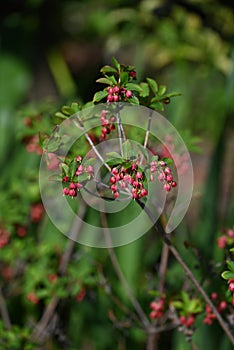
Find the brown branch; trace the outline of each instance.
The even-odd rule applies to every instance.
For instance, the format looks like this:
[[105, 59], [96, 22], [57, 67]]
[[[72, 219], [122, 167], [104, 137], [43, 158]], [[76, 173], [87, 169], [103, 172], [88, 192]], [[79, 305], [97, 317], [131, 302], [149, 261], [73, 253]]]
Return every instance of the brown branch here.
[[3, 322], [7, 330], [11, 330], [12, 327], [9, 314], [8, 311], [5, 298], [4, 297], [2, 290], [2, 286], [0, 284], [0, 311]]
[[[142, 323], [147, 330], [150, 326], [150, 323], [141, 306], [136, 298], [133, 293], [121, 269], [115, 253], [113, 249], [114, 248], [108, 248], [109, 255], [113, 266], [116, 273], [129, 298], [138, 315], [139, 316]], [[111, 240], [108, 228], [108, 225], [106, 215], [102, 210], [100, 213], [101, 217], [102, 225], [105, 237], [109, 247], [111, 246]]]
[[[160, 222], [157, 222], [153, 225], [156, 230], [161, 236], [163, 240], [175, 258], [184, 270], [191, 281], [192, 281], [196, 288], [202, 296], [206, 303], [210, 306], [218, 321], [221, 327], [226, 334], [230, 341], [233, 346], [234, 344], [234, 337], [229, 328], [216, 308], [212, 301], [207, 294], [203, 288], [199, 283], [193, 273], [190, 269], [186, 264], [175, 247], [172, 244], [172, 243], [166, 234], [163, 228], [159, 223]], [[151, 212], [140, 200], [136, 200], [137, 202], [146, 213], [152, 221], [153, 222], [155, 221], [154, 218], [153, 214]]]
[[[71, 235], [69, 236], [70, 240], [68, 241], [67, 246], [61, 258], [60, 263], [58, 268], [58, 272], [60, 276], [64, 275], [66, 273], [67, 267], [72, 255], [73, 250], [76, 244], [76, 240], [80, 232], [82, 225], [82, 220], [86, 212], [86, 205], [80, 200], [81, 205], [79, 206], [78, 215], [77, 213], [78, 218], [75, 219], [71, 230]], [[35, 341], [43, 341], [43, 335], [49, 323], [53, 316], [60, 299], [56, 296], [53, 296], [49, 303], [46, 307], [41, 318], [35, 327], [31, 338]]]

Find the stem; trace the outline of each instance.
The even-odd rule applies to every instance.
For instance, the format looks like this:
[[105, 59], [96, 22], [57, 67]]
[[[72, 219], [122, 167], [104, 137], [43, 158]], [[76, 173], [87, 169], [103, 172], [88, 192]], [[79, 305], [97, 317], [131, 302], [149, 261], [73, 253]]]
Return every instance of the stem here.
[[[205, 291], [199, 283], [193, 273], [190, 269], [186, 264], [175, 247], [173, 246], [171, 241], [166, 234], [162, 226], [157, 222], [154, 225], [154, 227], [160, 234], [164, 242], [172, 253], [178, 262], [182, 267], [188, 276], [202, 296], [206, 303], [210, 306], [218, 321], [220, 325], [226, 334], [232, 344], [233, 346], [234, 344], [234, 338], [230, 330], [227, 325], [224, 321], [222, 317]], [[145, 204], [138, 200], [137, 201], [137, 202], [146, 213], [153, 222], [154, 222], [154, 217], [150, 210], [145, 206]]]
[[117, 120], [118, 132], [120, 147], [121, 156], [123, 157], [123, 149], [122, 145], [123, 141], [126, 141], [126, 138], [124, 130], [122, 124], [120, 116], [120, 112], [118, 109], [116, 116], [117, 114]]
[[148, 120], [148, 124], [146, 133], [144, 143], [144, 148], [148, 147], [147, 146], [148, 141], [149, 137], [150, 130], [152, 118], [152, 114], [153, 112], [151, 109], [150, 112]]
[[[82, 219], [84, 218], [86, 211], [86, 205], [84, 204], [79, 206], [78, 214], [76, 215], [81, 219], [75, 218], [71, 231], [70, 239], [64, 252], [61, 258], [60, 263], [58, 269], [58, 274], [61, 276], [65, 275], [69, 261], [70, 261], [74, 247], [76, 243], [76, 240], [80, 232], [82, 225]], [[49, 303], [46, 307], [42, 315], [33, 332], [32, 337], [33, 341], [43, 341], [43, 335], [50, 321], [54, 314], [56, 308], [59, 302], [59, 297], [53, 296]]]
[[110, 167], [105, 161], [102, 156], [97, 149], [94, 144], [92, 140], [86, 131], [85, 128], [80, 120], [78, 118], [78, 124], [80, 125], [76, 125], [84, 132], [84, 134], [91, 147], [99, 159], [107, 169], [110, 173], [111, 172], [111, 168]]
[[0, 311], [3, 322], [7, 330], [11, 330], [12, 327], [8, 311], [6, 303], [6, 301], [2, 292], [2, 287], [0, 284]]
[[[134, 295], [121, 269], [114, 251], [113, 248], [108, 248], [109, 255], [113, 265], [115, 271], [119, 279], [127, 294], [133, 305], [141, 320], [141, 321], [146, 329], [150, 328], [150, 323], [148, 319], [140, 305], [138, 301]], [[109, 247], [111, 244], [111, 240], [109, 231], [108, 226], [106, 215], [103, 211], [100, 212], [102, 223], [102, 225], [105, 237]]]

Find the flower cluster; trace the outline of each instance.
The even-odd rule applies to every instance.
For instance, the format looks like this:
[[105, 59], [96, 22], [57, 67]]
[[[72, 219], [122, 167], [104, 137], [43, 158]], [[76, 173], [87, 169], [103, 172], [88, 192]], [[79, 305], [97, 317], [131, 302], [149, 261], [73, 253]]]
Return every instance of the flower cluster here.
[[[216, 308], [218, 311], [220, 313], [227, 308], [227, 302], [224, 300], [218, 300], [218, 296], [217, 293], [212, 293], [211, 295], [211, 299], [215, 302], [216, 306]], [[205, 309], [206, 313], [206, 315], [203, 321], [205, 324], [212, 325], [212, 324], [215, 318], [216, 320], [216, 316], [213, 312], [209, 305], [207, 304]]]
[[115, 124], [114, 124], [116, 120], [115, 116], [111, 115], [109, 119], [108, 118], [108, 112], [106, 110], [102, 110], [101, 113], [100, 121], [102, 128], [100, 139], [105, 141], [106, 135], [110, 134], [111, 131], [115, 130]]
[[1, 248], [8, 244], [10, 237], [10, 233], [4, 229], [0, 227], [0, 248]]
[[220, 249], [224, 249], [225, 247], [229, 245], [233, 245], [234, 243], [234, 228], [230, 229], [226, 229], [224, 230], [224, 234], [217, 238], [217, 244]]
[[131, 167], [130, 167], [126, 169], [122, 166], [118, 167], [113, 167], [111, 171], [112, 175], [110, 179], [110, 188], [114, 195], [115, 199], [119, 197], [119, 194], [118, 183], [123, 190], [129, 186], [127, 185], [131, 185], [132, 189], [131, 190], [132, 198], [135, 199], [139, 199], [145, 196], [147, 196], [148, 192], [144, 187], [144, 182], [143, 184], [144, 176], [144, 175], [142, 171], [138, 169], [138, 165], [136, 163], [132, 163]]
[[[63, 183], [69, 183], [69, 186], [63, 188], [63, 195], [66, 195], [72, 197], [72, 198], [77, 196], [78, 191], [83, 187], [83, 182], [89, 180], [93, 177], [94, 173], [94, 170], [92, 165], [88, 165], [86, 168], [82, 163], [81, 165], [82, 160], [82, 156], [77, 156], [76, 159], [77, 164], [74, 176], [70, 177], [66, 175], [62, 178]], [[83, 179], [84, 180], [80, 181], [79, 177], [83, 175]]]
[[150, 180], [153, 181], [154, 179], [154, 174], [157, 174], [158, 180], [162, 182], [164, 185], [163, 187], [166, 192], [168, 192], [170, 191], [172, 187], [176, 187], [177, 183], [174, 180], [171, 169], [167, 164], [165, 161], [161, 160], [162, 161], [152, 161], [150, 164]]
[[156, 301], [154, 301], [150, 303], [150, 308], [153, 310], [150, 313], [150, 318], [153, 319], [157, 319], [162, 317], [164, 312], [165, 304], [165, 300], [162, 298], [161, 298]]
[[134, 96], [131, 90], [127, 90], [127, 89], [123, 87], [118, 87], [120, 86], [116, 85], [112, 87], [109, 86], [107, 89], [108, 93], [107, 100], [108, 103], [115, 102], [126, 101]]
[[192, 327], [195, 321], [195, 316], [193, 315], [187, 315], [185, 316], [180, 316], [180, 323], [186, 327], [188, 328]]
[[228, 282], [228, 289], [233, 293], [232, 298], [232, 303], [234, 306], [234, 279], [229, 279]]

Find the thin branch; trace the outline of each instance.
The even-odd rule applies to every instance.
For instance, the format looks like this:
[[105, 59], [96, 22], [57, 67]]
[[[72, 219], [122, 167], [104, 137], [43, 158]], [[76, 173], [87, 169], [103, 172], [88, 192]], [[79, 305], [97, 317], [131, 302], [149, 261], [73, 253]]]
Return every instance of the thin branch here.
[[[171, 241], [166, 234], [163, 228], [159, 223], [159, 222], [154, 223], [154, 227], [160, 234], [163, 240], [170, 250], [176, 259], [182, 267], [188, 276], [202, 296], [206, 303], [210, 306], [218, 321], [220, 325], [226, 334], [232, 344], [233, 346], [234, 344], [234, 337], [231, 332], [228, 326], [225, 322], [213, 303], [205, 291], [199, 283], [193, 273], [183, 260], [179, 253], [174, 246], [173, 246]], [[137, 200], [137, 202], [142, 208], [153, 222], [155, 221], [154, 216], [148, 208], [139, 200]]]
[[[64, 275], [66, 272], [68, 264], [70, 260], [79, 234], [82, 226], [82, 220], [86, 212], [86, 205], [80, 201], [81, 205], [79, 207], [77, 217], [74, 221], [71, 231], [71, 235], [69, 236], [70, 240], [68, 241], [67, 246], [61, 258], [60, 263], [58, 268], [58, 272], [60, 276]], [[36, 341], [42, 341], [43, 337], [43, 333], [44, 333], [49, 323], [53, 316], [60, 299], [56, 296], [53, 296], [51, 300], [48, 305], [47, 305], [41, 318], [35, 327], [32, 335], [32, 339]]]
[[124, 130], [122, 124], [120, 116], [120, 111], [118, 110], [116, 114], [117, 118], [116, 117], [117, 121], [118, 132], [120, 147], [121, 156], [123, 157], [123, 149], [122, 145], [123, 141], [126, 141], [126, 138]]
[[0, 284], [0, 311], [3, 322], [7, 330], [11, 330], [12, 327], [9, 314], [8, 311], [5, 298], [4, 297], [2, 290], [2, 286]]
[[[140, 305], [138, 301], [134, 295], [121, 269], [114, 251], [113, 248], [108, 248], [109, 255], [116, 273], [120, 281], [126, 292], [134, 307], [141, 320], [142, 323], [147, 330], [150, 326], [150, 323], [148, 319]], [[102, 225], [106, 241], [107, 241], [108, 246], [111, 246], [111, 240], [109, 232], [107, 220], [106, 215], [103, 211], [100, 212], [102, 223]]]
[[148, 143], [149, 136], [150, 130], [151, 125], [152, 117], [153, 110], [150, 110], [150, 112], [148, 120], [148, 124], [146, 133], [144, 143], [144, 148], [146, 148]]
[[76, 122], [76, 124], [84, 133], [85, 136], [91, 147], [99, 159], [107, 169], [110, 173], [111, 172], [111, 168], [110, 167], [105, 161], [102, 156], [97, 149], [92, 140], [86, 131], [86, 130], [81, 121], [78, 118], [78, 126]]

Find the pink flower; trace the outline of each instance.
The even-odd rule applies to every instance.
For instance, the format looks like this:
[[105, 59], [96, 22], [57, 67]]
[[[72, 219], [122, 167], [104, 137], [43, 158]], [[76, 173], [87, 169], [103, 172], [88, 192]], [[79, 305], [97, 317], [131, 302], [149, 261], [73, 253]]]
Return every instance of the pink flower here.
[[221, 237], [217, 238], [217, 244], [220, 249], [224, 249], [227, 243], [227, 237], [225, 236], [219, 236]]

